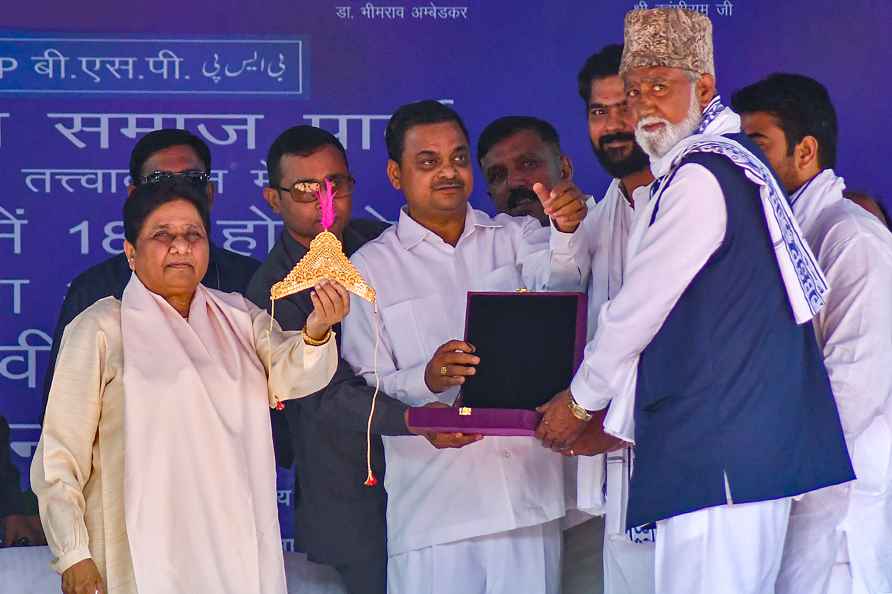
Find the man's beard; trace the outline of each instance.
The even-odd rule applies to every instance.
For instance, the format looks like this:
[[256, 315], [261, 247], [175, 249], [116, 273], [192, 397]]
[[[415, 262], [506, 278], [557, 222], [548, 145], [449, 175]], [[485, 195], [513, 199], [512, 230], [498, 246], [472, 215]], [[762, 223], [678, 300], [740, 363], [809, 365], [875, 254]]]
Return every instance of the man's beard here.
[[[662, 118], [652, 116], [641, 119], [636, 126], [635, 137], [642, 149], [653, 159], [658, 159], [664, 156], [676, 145], [685, 138], [694, 133], [702, 119], [702, 112], [696, 96], [696, 87], [692, 82], [689, 109], [684, 120], [677, 124], [673, 124]], [[645, 125], [657, 124], [662, 123], [663, 127], [654, 132], [648, 132], [644, 129]]]
[[[609, 175], [614, 178], [622, 178], [645, 169], [649, 166], [649, 157], [635, 141], [634, 133], [621, 133], [607, 134], [600, 138], [598, 144], [592, 143], [592, 148], [600, 164]], [[620, 152], [615, 149], [607, 149], [606, 144], [616, 141], [628, 141], [632, 143], [632, 150], [625, 158], [620, 155], [613, 156], [610, 154]]]

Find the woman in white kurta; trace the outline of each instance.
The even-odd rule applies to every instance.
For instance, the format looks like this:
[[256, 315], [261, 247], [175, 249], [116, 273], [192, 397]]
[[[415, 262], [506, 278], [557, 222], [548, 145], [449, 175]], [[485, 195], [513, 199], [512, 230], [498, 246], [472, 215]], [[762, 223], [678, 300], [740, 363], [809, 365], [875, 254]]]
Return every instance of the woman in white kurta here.
[[206, 199], [189, 186], [164, 183], [139, 187], [124, 206], [125, 250], [134, 273], [120, 301], [113, 297], [104, 298], [80, 314], [65, 330], [50, 394], [43, 431], [31, 469], [31, 484], [39, 500], [41, 518], [65, 594], [102, 593], [182, 594], [204, 592], [227, 594], [283, 594], [286, 590], [276, 502], [275, 468], [268, 409], [283, 400], [308, 395], [327, 385], [338, 363], [330, 326], [345, 316], [349, 301], [343, 288], [330, 282], [317, 286], [313, 295], [315, 308], [302, 332], [282, 332], [267, 314], [236, 294], [225, 294], [199, 285], [207, 266], [209, 224]]

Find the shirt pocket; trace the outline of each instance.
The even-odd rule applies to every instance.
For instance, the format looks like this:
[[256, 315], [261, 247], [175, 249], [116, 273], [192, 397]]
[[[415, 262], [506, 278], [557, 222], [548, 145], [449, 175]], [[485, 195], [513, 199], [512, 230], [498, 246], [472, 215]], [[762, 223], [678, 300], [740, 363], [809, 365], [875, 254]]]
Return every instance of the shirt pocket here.
[[460, 335], [451, 335], [456, 331], [449, 327], [448, 316], [443, 307], [443, 299], [438, 295], [430, 295], [425, 297], [407, 300], [382, 308], [381, 313], [386, 331], [389, 336], [398, 368], [405, 369], [428, 362], [438, 347], [450, 339], [460, 339]]

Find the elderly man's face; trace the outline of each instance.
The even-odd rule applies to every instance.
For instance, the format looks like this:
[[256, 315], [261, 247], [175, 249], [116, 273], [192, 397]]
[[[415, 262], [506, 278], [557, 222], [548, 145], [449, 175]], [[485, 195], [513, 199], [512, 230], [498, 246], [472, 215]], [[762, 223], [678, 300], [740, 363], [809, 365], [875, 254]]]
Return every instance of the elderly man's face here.
[[125, 249], [132, 268], [142, 283], [151, 291], [167, 299], [180, 296], [190, 297], [207, 271], [209, 246], [206, 229], [199, 213], [189, 201], [175, 200], [161, 205], [146, 218], [140, 231], [135, 246], [125, 241]]
[[704, 85], [712, 85], [712, 90], [698, 87], [689, 72], [676, 68], [658, 67], [632, 69], [623, 76], [628, 105], [633, 112], [636, 123], [636, 139], [645, 151], [653, 158], [660, 158], [681, 140], [695, 131], [702, 115], [702, 109], [714, 93], [714, 83], [711, 76], [705, 75], [700, 79], [708, 78]]
[[545, 225], [548, 220], [541, 203], [531, 187], [536, 183], [542, 183], [547, 189], [551, 189], [562, 180], [568, 178], [571, 172], [569, 160], [561, 155], [558, 148], [543, 141], [534, 130], [521, 130], [492, 146], [481, 161], [481, 165], [487, 184], [487, 190], [493, 201], [498, 212], [506, 213], [512, 216], [533, 216]]
[[467, 138], [457, 123], [449, 122], [415, 125], [406, 132], [400, 164], [389, 160], [387, 171], [389, 179], [394, 188], [403, 192], [411, 214], [416, 220], [423, 221], [446, 218], [466, 213], [468, 199], [473, 187], [473, 173], [470, 161], [470, 151]]

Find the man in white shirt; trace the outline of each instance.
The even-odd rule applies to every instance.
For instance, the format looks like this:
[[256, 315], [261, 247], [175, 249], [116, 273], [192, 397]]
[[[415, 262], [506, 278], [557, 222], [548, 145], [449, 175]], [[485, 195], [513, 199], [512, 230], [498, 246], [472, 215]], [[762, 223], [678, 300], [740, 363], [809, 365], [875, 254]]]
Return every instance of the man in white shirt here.
[[[354, 301], [350, 320], [343, 326], [343, 357], [371, 384], [378, 375], [382, 391], [413, 406], [439, 403], [451, 406], [465, 377], [475, 374], [474, 346], [455, 339], [463, 334], [467, 290], [512, 291], [520, 288], [578, 290], [588, 272], [589, 259], [576, 256], [578, 235], [571, 235], [585, 215], [585, 204], [564, 194], [547, 197], [543, 209], [552, 218], [554, 229], [543, 228], [535, 218], [491, 217], [467, 205], [473, 182], [468, 133], [455, 111], [433, 100], [401, 106], [391, 118], [386, 134], [389, 159], [386, 172], [394, 188], [403, 192], [407, 202], [396, 225], [359, 250], [351, 259], [361, 274], [376, 290], [380, 318], [366, 302]], [[388, 473], [384, 482], [388, 495], [388, 588], [394, 594], [559, 593], [560, 518], [565, 514], [561, 457], [532, 439], [454, 435], [447, 437], [458, 449], [435, 450], [426, 440], [415, 437], [384, 437]], [[517, 348], [536, 348], [536, 336], [528, 344]]]
[[828, 289], [771, 169], [754, 154], [759, 152], [740, 131], [740, 117], [722, 105], [716, 91], [711, 21], [698, 12], [672, 8], [630, 11], [625, 20], [625, 43], [620, 71], [636, 124], [636, 140], [651, 157], [650, 201], [637, 217], [630, 235], [622, 288], [601, 310], [594, 338], [587, 344], [585, 360], [569, 388], [550, 401], [537, 433], [546, 445], [560, 450], [569, 447], [597, 411], [609, 410], [604, 418], [604, 431], [635, 444], [635, 466], [630, 482], [627, 525], [637, 526], [656, 521], [655, 590], [658, 594], [773, 594], [782, 555], [792, 496], [851, 480], [853, 475], [829, 381], [811, 328], [806, 325], [822, 308]]
[[[545, 195], [544, 187], [561, 193], [570, 192], [581, 201], [586, 201], [589, 208], [585, 222], [594, 216], [595, 200], [590, 196], [585, 196], [572, 181], [573, 165], [568, 155], [563, 153], [558, 132], [550, 122], [531, 116], [512, 115], [499, 118], [488, 124], [480, 134], [477, 144], [477, 158], [486, 183], [488, 193], [498, 211], [517, 217], [534, 216], [545, 226], [551, 223], [534, 188], [541, 183], [540, 191]], [[593, 520], [592, 515], [604, 513], [601, 507], [593, 510], [590, 502], [585, 501], [585, 512], [580, 512], [577, 499], [578, 458], [567, 456], [564, 462], [565, 497], [567, 516], [561, 521], [564, 532], [564, 548], [562, 578], [565, 590], [580, 576], [587, 576], [600, 571], [590, 550], [592, 541], [600, 540], [603, 533], [603, 521]], [[589, 459], [583, 458], [582, 465], [589, 465]], [[603, 455], [598, 460], [603, 467]], [[597, 489], [600, 495], [602, 484]]]
[[837, 144], [837, 117], [827, 90], [818, 82], [803, 75], [775, 74], [737, 92], [732, 99], [733, 108], [741, 114], [743, 131], [762, 149], [788, 191], [793, 211], [831, 286], [825, 306], [813, 323], [823, 354], [858, 480], [809, 493], [793, 504], [778, 587], [778, 594], [863, 594], [892, 592], [892, 307], [892, 235], [879, 221], [843, 196], [844, 181], [834, 173]]
[[[590, 208], [582, 227], [594, 257], [588, 290], [589, 308], [589, 339], [594, 336], [600, 309], [607, 300], [616, 296], [623, 282], [628, 240], [636, 212], [645, 207], [649, 198], [647, 187], [653, 180], [648, 157], [635, 141], [635, 121], [627, 103], [619, 69], [623, 46], [611, 44], [589, 57], [578, 74], [578, 92], [585, 104], [588, 131], [593, 151], [599, 163], [613, 179], [601, 201]], [[620, 447], [603, 455], [604, 435], [598, 424], [592, 423], [567, 451], [579, 456], [577, 501], [580, 509], [606, 513], [603, 557], [605, 594], [648, 594], [654, 591], [654, 557], [656, 533], [655, 524], [625, 527], [625, 515], [629, 479], [632, 469], [634, 448]], [[617, 445], [623, 444], [614, 438]]]

